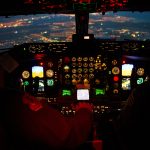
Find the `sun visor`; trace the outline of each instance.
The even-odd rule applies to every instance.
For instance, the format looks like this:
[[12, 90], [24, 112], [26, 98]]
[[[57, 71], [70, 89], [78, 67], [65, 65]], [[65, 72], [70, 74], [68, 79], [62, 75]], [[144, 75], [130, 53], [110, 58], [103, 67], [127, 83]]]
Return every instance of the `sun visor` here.
[[0, 64], [3, 68], [5, 70], [9, 73], [10, 73], [16, 69], [19, 65], [19, 63], [11, 56], [7, 53], [0, 55]]

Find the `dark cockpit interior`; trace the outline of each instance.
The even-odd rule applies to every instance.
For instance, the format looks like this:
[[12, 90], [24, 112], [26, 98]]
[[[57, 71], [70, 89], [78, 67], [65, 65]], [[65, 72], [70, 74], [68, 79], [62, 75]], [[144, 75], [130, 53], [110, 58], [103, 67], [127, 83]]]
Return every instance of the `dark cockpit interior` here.
[[[110, 139], [111, 125], [111, 119], [120, 113], [125, 102], [133, 88], [147, 80], [147, 73], [150, 61], [150, 31], [148, 18], [150, 20], [150, 6], [147, 0], [138, 1], [134, 0], [15, 0], [11, 1], [5, 0], [0, 6], [0, 56], [0, 65], [7, 73], [4, 80], [0, 83], [6, 87], [16, 87], [35, 96], [41, 101], [45, 101], [49, 105], [58, 109], [65, 117], [72, 117], [75, 113], [72, 104], [82, 101], [89, 102], [94, 105], [93, 113], [97, 134], [97, 138], [101, 140]], [[141, 17], [148, 24], [144, 25], [143, 21], [137, 23], [135, 17]], [[42, 20], [37, 23], [29, 25], [32, 21], [40, 19]], [[21, 16], [26, 17], [19, 22], [17, 18]], [[29, 28], [32, 33], [32, 37], [27, 35]], [[117, 14], [129, 14], [128, 18]], [[24, 30], [21, 34], [25, 37], [15, 38]], [[127, 21], [134, 19], [134, 25]], [[138, 28], [134, 31], [136, 22], [138, 25]], [[18, 41], [11, 41], [10, 38], [15, 39]], [[111, 146], [103, 148], [109, 150]], [[120, 22], [118, 26], [114, 22]], [[110, 27], [109, 26], [109, 21], [112, 21]], [[56, 22], [53, 21], [57, 15]], [[70, 21], [66, 20], [67, 15]], [[104, 28], [105, 21], [108, 21]], [[39, 27], [33, 28], [38, 24]], [[22, 29], [21, 26], [27, 27]], [[93, 24], [97, 25], [95, 28]], [[103, 31], [105, 27], [107, 30]], [[64, 32], [65, 36], [61, 34]], [[37, 28], [39, 33], [36, 32]], [[21, 29], [16, 27], [19, 26]], [[16, 29], [11, 29], [12, 27]]]

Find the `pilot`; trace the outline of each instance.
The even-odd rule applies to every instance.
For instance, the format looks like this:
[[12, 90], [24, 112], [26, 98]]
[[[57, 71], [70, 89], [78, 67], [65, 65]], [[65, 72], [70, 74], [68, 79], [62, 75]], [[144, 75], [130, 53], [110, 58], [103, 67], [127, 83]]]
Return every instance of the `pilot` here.
[[133, 89], [126, 102], [121, 113], [120, 113], [118, 118], [114, 121], [114, 125], [117, 137], [118, 143], [119, 145], [120, 143], [120, 149], [124, 150], [143, 149], [149, 149], [149, 138], [148, 138], [150, 134], [150, 125], [149, 121], [150, 109], [150, 70], [149, 68], [147, 73], [148, 75], [144, 83], [140, 85]]
[[53, 150], [65, 150], [70, 149], [68, 150], [73, 150], [79, 147], [84, 144], [88, 140], [92, 130], [93, 122], [93, 112], [92, 114], [93, 106], [88, 103], [80, 102], [74, 106], [76, 112], [74, 116], [70, 117], [66, 117], [57, 110], [50, 106], [46, 103], [38, 100], [33, 96], [28, 93], [23, 92], [19, 89], [15, 88], [5, 87], [5, 76], [8, 72], [1, 67], [0, 68], [0, 104], [0, 150], [14, 150], [12, 149], [19, 150], [40, 150], [44, 149]]
[[0, 93], [4, 100], [1, 99], [1, 108], [0, 112], [1, 124], [1, 128], [6, 134], [5, 136], [7, 143], [6, 142], [7, 149], [29, 149], [51, 149], [55, 150], [56, 149], [74, 149], [82, 144], [87, 141], [92, 130], [92, 123], [93, 119], [92, 110], [93, 108], [91, 104], [82, 102], [77, 104], [75, 107], [76, 112], [75, 116], [66, 118], [60, 112], [44, 103], [39, 102], [35, 97], [27, 93], [23, 93], [13, 89], [6, 90], [2, 88]]

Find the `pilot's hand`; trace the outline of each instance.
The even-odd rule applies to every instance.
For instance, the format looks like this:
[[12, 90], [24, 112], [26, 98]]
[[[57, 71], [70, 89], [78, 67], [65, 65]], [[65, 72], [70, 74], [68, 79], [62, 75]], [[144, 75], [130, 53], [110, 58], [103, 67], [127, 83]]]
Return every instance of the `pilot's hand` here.
[[81, 109], [86, 109], [90, 111], [91, 112], [93, 112], [93, 104], [92, 104], [85, 102], [80, 102], [75, 106], [75, 110], [76, 112], [80, 110]]
[[28, 105], [29, 109], [33, 111], [37, 111], [43, 108], [42, 103], [41, 103], [33, 96], [28, 93], [24, 93], [23, 97], [22, 98], [23, 104], [24, 104]]

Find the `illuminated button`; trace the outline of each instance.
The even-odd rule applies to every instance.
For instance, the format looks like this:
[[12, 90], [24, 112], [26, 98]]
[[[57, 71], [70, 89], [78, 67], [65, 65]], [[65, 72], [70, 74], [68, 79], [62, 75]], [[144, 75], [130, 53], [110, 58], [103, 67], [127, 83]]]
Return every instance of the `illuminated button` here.
[[76, 85], [77, 84], [77, 80], [75, 79], [73, 79], [72, 82], [73, 85]]
[[127, 62], [124, 60], [123, 59], [122, 64], [125, 64]]
[[89, 83], [88, 79], [84, 79], [83, 83], [84, 81], [84, 84], [88, 84]]
[[118, 89], [114, 89], [113, 92], [114, 94], [118, 94], [119, 93]]
[[24, 86], [28, 86], [29, 85], [29, 81], [25, 81], [23, 84]]
[[67, 66], [64, 66], [64, 72], [69, 72], [69, 68], [70, 70], [69, 66], [65, 65]]
[[45, 64], [42, 62], [40, 62], [40, 66], [43, 66]]
[[102, 67], [104, 71], [105, 69], [106, 71], [107, 67], [106, 63], [102, 63]]
[[119, 77], [118, 76], [114, 76], [113, 79], [116, 83], [119, 79]]

